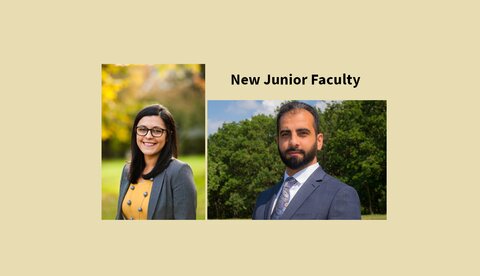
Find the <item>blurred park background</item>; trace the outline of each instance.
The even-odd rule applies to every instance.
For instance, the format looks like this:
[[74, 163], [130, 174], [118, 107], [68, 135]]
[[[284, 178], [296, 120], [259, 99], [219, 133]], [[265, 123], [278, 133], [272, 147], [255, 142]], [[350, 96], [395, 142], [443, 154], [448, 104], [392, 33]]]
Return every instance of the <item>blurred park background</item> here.
[[114, 219], [116, 213], [120, 180], [122, 169], [125, 164], [130, 158], [130, 138], [133, 121], [137, 113], [144, 107], [151, 104], [159, 103], [168, 108], [174, 117], [177, 125], [179, 152], [179, 159], [189, 164], [192, 168], [197, 191], [197, 219], [205, 219], [205, 65], [200, 64], [164, 65], [147, 65], [103, 64], [102, 70], [102, 219]]
[[[275, 141], [276, 133], [276, 115], [280, 102], [273, 106], [271, 102], [258, 107], [256, 113], [249, 118], [238, 121], [220, 123], [212, 116], [217, 114], [220, 106], [225, 105], [224, 110], [230, 110], [237, 113], [242, 107], [249, 108], [257, 104], [253, 101], [208, 101], [209, 125], [208, 150], [208, 219], [242, 219], [251, 218], [256, 199], [259, 193], [279, 182], [283, 174], [285, 168], [279, 156]], [[387, 205], [386, 174], [386, 101], [317, 101], [315, 106], [320, 116], [319, 128], [324, 135], [324, 144], [322, 149], [317, 155], [319, 162], [326, 172], [340, 179], [356, 189], [361, 201], [362, 219], [386, 219]], [[209, 129], [217, 122], [218, 129]], [[271, 112], [267, 112], [270, 106]]]

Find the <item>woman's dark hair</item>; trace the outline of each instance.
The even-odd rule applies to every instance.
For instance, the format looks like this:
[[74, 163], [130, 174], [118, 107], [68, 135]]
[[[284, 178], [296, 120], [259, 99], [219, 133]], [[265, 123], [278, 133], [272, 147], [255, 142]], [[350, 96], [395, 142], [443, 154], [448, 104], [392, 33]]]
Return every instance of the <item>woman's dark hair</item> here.
[[[132, 129], [131, 142], [131, 161], [129, 173], [129, 179], [130, 183], [137, 183], [137, 181], [141, 176], [145, 179], [149, 179], [155, 177], [168, 167], [172, 157], [177, 157], [177, 139], [176, 126], [173, 117], [167, 108], [159, 104], [155, 104], [146, 107], [138, 113], [134, 121]], [[144, 155], [137, 145], [136, 138], [136, 128], [140, 120], [146, 116], [159, 116], [165, 124], [167, 130], [164, 135], [167, 135], [165, 144], [160, 152], [159, 157], [152, 171], [147, 174], [142, 175], [144, 169], [146, 165], [145, 162]]]

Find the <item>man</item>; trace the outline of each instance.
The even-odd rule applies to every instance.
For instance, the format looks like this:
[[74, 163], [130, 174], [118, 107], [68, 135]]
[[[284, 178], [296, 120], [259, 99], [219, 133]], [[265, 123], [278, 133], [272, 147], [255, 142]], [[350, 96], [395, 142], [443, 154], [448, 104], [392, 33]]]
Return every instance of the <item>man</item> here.
[[277, 136], [276, 140], [280, 156], [286, 168], [282, 181], [271, 188], [263, 192], [258, 196], [252, 219], [341, 219], [346, 220], [361, 219], [360, 212], [360, 204], [358, 195], [354, 188], [343, 183], [339, 180], [325, 173], [317, 161], [317, 151], [321, 150], [323, 143], [323, 134], [318, 131], [318, 115], [315, 109], [309, 105], [301, 102], [294, 101], [285, 104], [281, 107], [277, 116]]

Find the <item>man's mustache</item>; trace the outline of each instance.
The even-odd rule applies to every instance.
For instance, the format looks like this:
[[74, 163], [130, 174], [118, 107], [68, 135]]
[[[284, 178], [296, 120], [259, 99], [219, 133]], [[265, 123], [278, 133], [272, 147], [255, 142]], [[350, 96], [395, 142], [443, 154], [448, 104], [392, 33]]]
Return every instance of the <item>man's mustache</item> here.
[[287, 148], [285, 152], [287, 153], [294, 152], [299, 152], [303, 154], [305, 154], [305, 151], [300, 149], [289, 147], [291, 148]]

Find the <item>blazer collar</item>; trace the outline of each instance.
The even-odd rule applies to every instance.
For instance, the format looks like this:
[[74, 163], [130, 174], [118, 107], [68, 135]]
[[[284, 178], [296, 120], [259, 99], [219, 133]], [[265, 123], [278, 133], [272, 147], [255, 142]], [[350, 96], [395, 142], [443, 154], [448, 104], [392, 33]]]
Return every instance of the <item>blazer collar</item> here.
[[290, 202], [280, 219], [290, 219], [297, 210], [310, 195], [312, 192], [320, 186], [326, 174], [320, 166], [313, 173], [306, 181], [302, 186], [295, 196]]
[[158, 175], [153, 179], [152, 189], [150, 193], [150, 197], [148, 205], [148, 209], [147, 218], [149, 220], [151, 220], [155, 211], [155, 208], [157, 205], [161, 191], [164, 185], [164, 180], [167, 168]]
[[279, 192], [283, 182], [283, 177], [282, 180], [273, 187], [272, 190], [273, 195], [270, 198], [270, 199], [267, 204], [265, 209], [265, 213], [264, 215], [265, 219], [270, 219], [272, 211], [271, 213], [273, 206], [274, 201], [275, 203], [275, 197], [276, 199], [277, 195]]
[[120, 219], [123, 218], [122, 208], [122, 204], [125, 196], [127, 192], [129, 185], [128, 174], [129, 168], [129, 164], [126, 164], [123, 169], [121, 180], [120, 190], [118, 203], [117, 206], [117, 212], [116, 219]]

